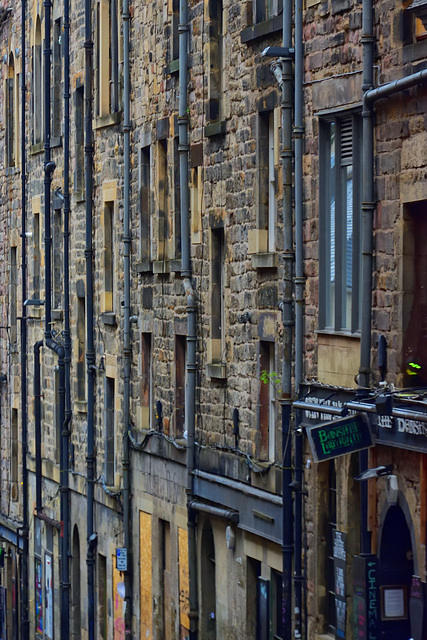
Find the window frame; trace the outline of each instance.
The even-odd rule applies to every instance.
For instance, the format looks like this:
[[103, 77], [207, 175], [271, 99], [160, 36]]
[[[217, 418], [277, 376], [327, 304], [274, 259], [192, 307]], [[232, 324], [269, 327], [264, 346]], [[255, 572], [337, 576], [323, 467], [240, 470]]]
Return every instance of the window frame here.
[[253, 0], [253, 24], [258, 24], [272, 19], [278, 16], [282, 13], [283, 9], [283, 0]]
[[[362, 121], [359, 111], [352, 110], [333, 114], [319, 118], [319, 329], [328, 332], [346, 334], [360, 334], [361, 258], [361, 173], [360, 169]], [[352, 195], [351, 277], [351, 287], [347, 290], [348, 271], [344, 264], [343, 256], [350, 255], [348, 248], [349, 239], [346, 235], [346, 225], [348, 221], [348, 205], [344, 210], [342, 206], [348, 195], [348, 178], [344, 185], [344, 169], [351, 165]], [[351, 121], [351, 164], [348, 160], [348, 137], [343, 136], [343, 128]], [[331, 126], [336, 127], [334, 164], [331, 168]], [[335, 271], [334, 285], [329, 286], [327, 281], [332, 267]], [[351, 311], [347, 313], [347, 302], [350, 298]], [[332, 239], [331, 224], [336, 228]], [[332, 210], [331, 198], [334, 198]]]

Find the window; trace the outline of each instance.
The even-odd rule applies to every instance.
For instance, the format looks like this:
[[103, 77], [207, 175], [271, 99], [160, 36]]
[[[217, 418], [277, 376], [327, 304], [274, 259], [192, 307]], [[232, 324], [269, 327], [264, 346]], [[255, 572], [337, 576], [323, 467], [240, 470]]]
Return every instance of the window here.
[[357, 332], [360, 328], [360, 292], [361, 269], [360, 248], [361, 207], [359, 165], [360, 133], [360, 118], [355, 115], [320, 121], [320, 172], [319, 195], [320, 219], [320, 274], [319, 287], [320, 303], [319, 314], [320, 328], [338, 331]]
[[225, 339], [225, 303], [224, 299], [225, 285], [225, 259], [224, 232], [223, 228], [211, 229], [211, 330], [212, 348], [211, 361], [220, 363], [224, 361]]
[[176, 335], [175, 338], [175, 436], [178, 438], [182, 438], [185, 430], [185, 398], [186, 376], [186, 367], [187, 353], [186, 336], [180, 335]]
[[81, 193], [84, 191], [84, 86], [80, 86], [76, 88], [75, 97], [75, 172], [74, 191]]
[[142, 261], [150, 262], [152, 257], [151, 254], [152, 232], [152, 197], [151, 164], [151, 150], [150, 146], [145, 146], [140, 151], [139, 194], [140, 222], [140, 257]]
[[114, 280], [114, 202], [105, 202], [104, 207], [104, 291], [104, 307], [103, 311], [108, 312], [113, 312]]
[[174, 196], [174, 255], [175, 259], [181, 259], [181, 202], [180, 179], [180, 156], [178, 148], [179, 144], [178, 138], [176, 136], [174, 139], [173, 154], [174, 152], [173, 161]]
[[114, 485], [115, 473], [115, 378], [106, 377], [105, 382], [105, 480], [106, 484], [111, 486]]
[[119, 44], [118, 21], [118, 0], [98, 0], [96, 11], [96, 33], [95, 72], [95, 116], [103, 116], [119, 111]]
[[208, 67], [209, 71], [208, 80], [208, 93], [207, 120], [210, 122], [216, 122], [221, 120], [223, 116], [223, 75], [224, 53], [223, 49], [224, 43], [223, 37], [224, 33], [223, 22], [224, 16], [222, 0], [209, 0], [209, 35], [208, 58]]
[[86, 397], [86, 380], [85, 351], [85, 333], [86, 317], [85, 296], [78, 296], [77, 299], [77, 397], [79, 401], [84, 401]]
[[254, 19], [254, 23], [262, 22], [280, 14], [282, 11], [283, 4], [283, 0], [254, 0], [253, 3]]
[[403, 332], [401, 367], [404, 374], [403, 384], [410, 387], [419, 386], [425, 386], [427, 382], [427, 355], [425, 346], [427, 334], [427, 295], [425, 286], [427, 270], [427, 249], [425, 241], [427, 230], [427, 223], [425, 214], [427, 201], [416, 202], [404, 206], [403, 251], [402, 272], [404, 287], [401, 297], [401, 320]]
[[60, 399], [59, 395], [60, 379], [59, 367], [57, 365], [54, 370], [54, 430], [55, 428], [54, 436], [55, 448], [54, 452], [55, 456], [55, 463], [58, 464], [60, 463], [60, 459], [61, 445], [63, 424], [62, 426], [61, 421]]
[[203, 193], [202, 170], [202, 166], [192, 166], [190, 178], [191, 182], [190, 191], [191, 225], [191, 233], [192, 243], [201, 243], [202, 237], [202, 203]]
[[152, 409], [153, 405], [152, 390], [152, 337], [151, 333], [141, 333], [141, 389], [140, 393], [141, 415], [141, 429], [150, 429], [152, 425]]
[[12, 246], [11, 249], [10, 280], [10, 339], [12, 344], [15, 344], [17, 340], [17, 301], [18, 279], [17, 250], [17, 246]]
[[172, 0], [171, 30], [171, 61], [179, 60], [179, 32], [178, 28], [179, 24], [179, 0]]
[[35, 40], [33, 48], [32, 57], [32, 99], [33, 133], [33, 144], [36, 144], [42, 141], [42, 112], [43, 108], [42, 97], [42, 46], [40, 17], [37, 15], [35, 34]]
[[157, 256], [158, 260], [167, 260], [167, 246], [169, 235], [169, 214], [168, 191], [168, 174], [167, 151], [167, 139], [158, 140], [157, 153], [158, 151], [157, 166], [157, 179], [158, 201], [158, 228], [157, 241], [158, 245]]
[[54, 309], [60, 309], [62, 305], [63, 278], [62, 265], [62, 258], [63, 254], [62, 247], [62, 214], [61, 209], [55, 209], [53, 215], [53, 273], [52, 302]]
[[19, 446], [18, 423], [18, 410], [13, 408], [12, 407], [11, 420], [11, 494], [12, 501], [17, 501], [19, 496], [18, 495], [19, 477], [18, 479], [19, 461]]
[[259, 112], [258, 133], [258, 164], [259, 168], [258, 181], [258, 229], [263, 232], [262, 244], [259, 248], [261, 253], [263, 249], [267, 252], [274, 252], [276, 248], [275, 229], [276, 231], [276, 183], [275, 160], [275, 132], [274, 111]]
[[6, 89], [5, 93], [6, 103], [6, 148], [7, 166], [11, 167], [15, 166], [16, 156], [16, 137], [17, 127], [15, 89], [15, 72], [14, 57], [11, 52], [9, 59], [8, 74], [6, 81]]
[[275, 365], [274, 342], [260, 341], [259, 346], [259, 389], [258, 410], [259, 414], [258, 418], [259, 428], [259, 460], [274, 460], [275, 452], [275, 384], [273, 379], [275, 372]]
[[53, 26], [53, 61], [52, 68], [53, 72], [52, 95], [52, 115], [53, 119], [52, 126], [52, 133], [53, 137], [58, 139], [61, 135], [62, 113], [62, 102], [61, 89], [62, 71], [61, 62], [62, 56], [61, 37], [62, 27], [60, 18], [55, 20]]
[[40, 224], [40, 212], [34, 212], [33, 223], [33, 294], [35, 299], [40, 299], [41, 293], [41, 250], [40, 231], [41, 233]]

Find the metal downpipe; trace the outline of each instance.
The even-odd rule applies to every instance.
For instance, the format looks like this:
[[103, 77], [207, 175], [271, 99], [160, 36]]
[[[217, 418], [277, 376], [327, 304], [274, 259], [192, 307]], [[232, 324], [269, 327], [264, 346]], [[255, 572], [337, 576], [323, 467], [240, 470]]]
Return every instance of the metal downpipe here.
[[52, 247], [51, 226], [51, 184], [53, 171], [55, 170], [55, 163], [51, 161], [51, 151], [50, 147], [51, 139], [51, 127], [50, 123], [51, 105], [51, 83], [50, 79], [51, 69], [51, 14], [52, 0], [44, 0], [45, 24], [44, 51], [43, 49], [44, 63], [44, 175], [44, 233], [45, 257], [45, 339], [51, 338], [51, 251]]
[[22, 528], [23, 548], [20, 565], [21, 591], [21, 607], [20, 611], [22, 640], [29, 640], [29, 605], [28, 590], [29, 578], [28, 571], [29, 537], [28, 494], [27, 450], [28, 430], [27, 387], [27, 314], [25, 302], [27, 298], [26, 240], [26, 125], [26, 86], [25, 82], [26, 44], [25, 34], [26, 30], [26, 0], [21, 0], [21, 50], [22, 62], [21, 85], [21, 265], [22, 313], [20, 326], [21, 358], [21, 410], [22, 426], [21, 430], [22, 442], [22, 476], [23, 524]]
[[196, 512], [189, 507], [193, 497], [193, 472], [195, 460], [195, 409], [197, 364], [196, 363], [196, 297], [191, 281], [192, 272], [191, 264], [189, 205], [189, 190], [188, 169], [189, 161], [187, 76], [188, 58], [188, 0], [180, 0], [179, 7], [179, 112], [178, 119], [179, 137], [180, 187], [181, 209], [181, 247], [182, 265], [181, 272], [187, 303], [187, 383], [185, 393], [187, 444], [186, 456], [187, 480], [188, 547], [189, 559], [189, 620], [190, 624], [189, 635], [190, 640], [197, 640], [198, 634], [198, 604], [197, 569], [196, 530]]
[[123, 500], [124, 544], [128, 554], [128, 563], [124, 578], [125, 586], [125, 630], [126, 638], [130, 638], [132, 633], [132, 561], [130, 491], [130, 444], [128, 434], [130, 426], [130, 383], [131, 361], [130, 318], [130, 258], [131, 246], [130, 223], [130, 134], [131, 130], [130, 113], [130, 82], [129, 59], [130, 25], [129, 0], [124, 0], [122, 13], [124, 58], [123, 67], [124, 82], [123, 101], [124, 118], [123, 123], [124, 145], [124, 219], [123, 242], [124, 264], [124, 342], [123, 346], [124, 368], [123, 429]]
[[[374, 162], [373, 119], [372, 106], [364, 99], [362, 114], [362, 163], [363, 169], [362, 190], [362, 286], [361, 307], [362, 311], [361, 326], [361, 343], [358, 396], [363, 397], [370, 385], [371, 331], [373, 238], [374, 186]], [[373, 51], [375, 39], [373, 33], [373, 5], [372, 0], [363, 0], [362, 15], [363, 80], [362, 89], [365, 95], [374, 86]], [[369, 554], [371, 550], [371, 537], [368, 528], [368, 482], [362, 482], [360, 489], [360, 511], [361, 525], [360, 548], [362, 554]], [[365, 449], [359, 453], [359, 471], [363, 473], [368, 467], [368, 454]]]
[[[295, 248], [296, 255], [295, 266], [295, 393], [298, 397], [299, 387], [303, 378], [303, 342], [304, 290], [303, 237], [303, 141], [304, 134], [303, 115], [303, 77], [304, 73], [303, 18], [303, 0], [295, 0], [295, 101], [294, 124], [295, 160]], [[294, 512], [295, 524], [294, 536], [295, 542], [294, 569], [294, 598], [295, 638], [301, 638], [303, 633], [302, 614], [303, 607], [302, 592], [304, 581], [302, 562], [303, 496], [302, 491], [296, 491]], [[295, 429], [295, 463], [295, 480], [301, 488], [303, 484], [303, 436]]]
[[43, 345], [43, 341], [37, 341], [34, 346], [34, 410], [35, 432], [36, 473], [36, 511], [38, 515], [42, 510], [42, 475], [41, 436], [41, 392], [40, 369], [40, 350]]
[[[373, 120], [372, 105], [364, 98], [362, 114], [362, 164], [363, 170], [362, 189], [362, 286], [361, 307], [362, 311], [361, 324], [361, 342], [359, 380], [360, 395], [370, 387], [371, 331], [372, 289], [373, 214], [375, 206], [374, 197], [374, 157]], [[362, 24], [363, 32], [361, 40], [363, 49], [363, 80], [362, 89], [365, 94], [372, 89], [374, 83], [373, 50], [375, 39], [373, 33], [373, 9], [372, 0], [363, 0], [363, 13]]]
[[88, 640], [95, 640], [95, 552], [97, 539], [94, 530], [94, 493], [95, 471], [95, 437], [94, 414], [95, 390], [94, 314], [93, 303], [93, 252], [92, 233], [93, 229], [92, 210], [93, 185], [92, 168], [93, 163], [92, 116], [92, 80], [93, 58], [92, 23], [92, 0], [85, 0], [85, 40], [84, 44], [85, 54], [84, 114], [85, 128], [85, 181], [86, 227], [85, 253], [86, 267], [86, 300], [87, 304], [86, 325], [87, 396], [87, 503], [87, 554], [86, 561], [87, 565], [88, 611]]
[[[282, 123], [282, 146], [281, 150], [283, 191], [283, 296], [280, 306], [283, 326], [282, 365], [281, 427], [282, 433], [282, 521], [283, 530], [282, 551], [282, 626], [283, 640], [290, 640], [292, 633], [292, 567], [293, 545], [293, 498], [290, 486], [292, 479], [291, 403], [292, 399], [292, 361], [294, 320], [293, 303], [293, 267], [294, 263], [293, 238], [292, 181], [292, 162], [293, 158], [292, 141], [293, 79], [293, 60], [291, 56], [282, 59], [281, 107]], [[285, 2], [283, 9], [283, 47], [288, 49], [292, 48], [292, 2]]]
[[[64, 48], [63, 52], [64, 62], [64, 172], [63, 180], [64, 192], [63, 250], [64, 254], [64, 394], [64, 419], [61, 423], [61, 442], [63, 466], [64, 472], [61, 492], [62, 510], [63, 516], [62, 520], [63, 534], [63, 558], [67, 558], [67, 562], [62, 562], [63, 574], [62, 578], [64, 595], [64, 606], [66, 610], [67, 620], [70, 616], [70, 597], [71, 593], [70, 574], [70, 564], [68, 560], [71, 556], [70, 547], [70, 533], [71, 529], [70, 514], [69, 460], [70, 425], [72, 417], [71, 398], [71, 382], [70, 378], [71, 358], [70, 309], [70, 249], [69, 245], [70, 235], [69, 225], [70, 221], [70, 193], [69, 182], [70, 160], [70, 31], [69, 0], [64, 0], [64, 32], [63, 40]], [[66, 632], [69, 634], [69, 624]]]

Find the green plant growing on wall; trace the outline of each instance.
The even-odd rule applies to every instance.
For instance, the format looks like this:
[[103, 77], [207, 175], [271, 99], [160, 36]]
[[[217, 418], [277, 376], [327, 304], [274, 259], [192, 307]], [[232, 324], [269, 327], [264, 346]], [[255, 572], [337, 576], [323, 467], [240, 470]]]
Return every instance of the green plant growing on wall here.
[[260, 375], [260, 381], [265, 384], [274, 384], [278, 394], [282, 393], [281, 392], [281, 386], [280, 388], [281, 381], [281, 377], [275, 372], [267, 372], [266, 370], [262, 370], [261, 374]]

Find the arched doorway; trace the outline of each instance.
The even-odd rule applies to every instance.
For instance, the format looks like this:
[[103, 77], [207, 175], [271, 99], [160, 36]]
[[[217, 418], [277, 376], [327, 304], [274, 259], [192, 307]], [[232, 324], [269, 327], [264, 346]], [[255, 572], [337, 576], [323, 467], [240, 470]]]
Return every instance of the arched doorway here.
[[201, 631], [204, 640], [216, 640], [216, 573], [215, 548], [212, 527], [208, 519], [204, 524], [202, 532], [201, 549], [202, 549], [201, 560], [201, 596], [202, 608]]
[[80, 543], [77, 525], [75, 525], [73, 530], [72, 551], [72, 586], [71, 595], [72, 617], [72, 640], [80, 640], [81, 636], [81, 604], [80, 581], [81, 568], [80, 565]]
[[379, 575], [381, 591], [381, 631], [380, 638], [386, 640], [400, 640], [404, 638], [410, 638], [409, 595], [412, 576], [414, 572], [413, 550], [410, 530], [403, 511], [400, 506], [391, 506], [387, 512], [382, 529], [379, 563]]

